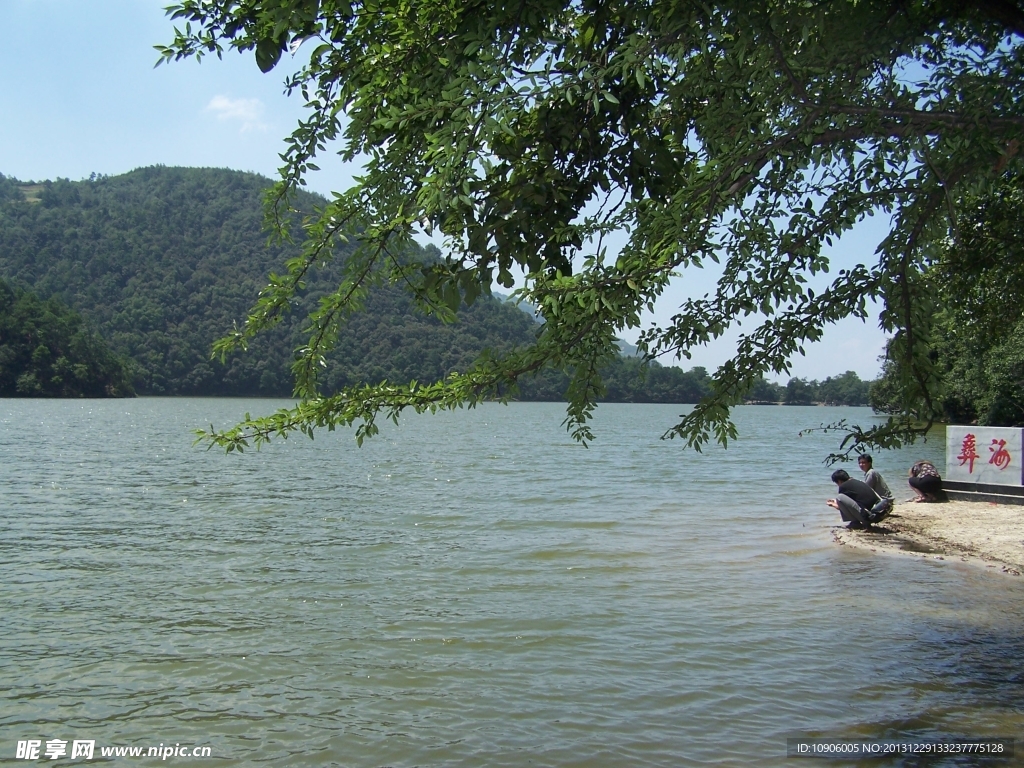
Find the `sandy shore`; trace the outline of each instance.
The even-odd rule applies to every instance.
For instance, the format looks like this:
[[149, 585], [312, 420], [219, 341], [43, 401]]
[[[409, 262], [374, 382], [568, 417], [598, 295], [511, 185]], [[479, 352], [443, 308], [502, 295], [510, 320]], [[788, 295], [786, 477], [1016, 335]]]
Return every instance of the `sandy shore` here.
[[1016, 576], [1024, 574], [1024, 506], [976, 502], [953, 501], [941, 504], [898, 503], [890, 517], [868, 531], [853, 531], [840, 527], [833, 530], [833, 538], [840, 545], [890, 553], [934, 559], [966, 562]]

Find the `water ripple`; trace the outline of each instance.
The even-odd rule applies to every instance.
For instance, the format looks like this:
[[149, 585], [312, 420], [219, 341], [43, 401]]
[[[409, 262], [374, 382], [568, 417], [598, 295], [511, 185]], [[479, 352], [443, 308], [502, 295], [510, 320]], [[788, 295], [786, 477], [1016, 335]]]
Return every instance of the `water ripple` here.
[[[741, 442], [697, 455], [655, 438], [680, 407], [601, 406], [597, 418], [598, 442], [582, 451], [564, 435], [556, 405], [520, 404], [408, 419], [358, 449], [344, 433], [274, 445], [258, 454], [226, 456], [192, 447], [189, 428], [276, 408], [272, 401], [140, 399], [132, 402], [0, 400], [1, 573], [0, 755], [25, 738], [95, 738], [98, 745], [209, 744], [219, 764], [577, 766], [784, 763], [787, 735], [881, 738], [1024, 734], [1024, 588], [1016, 581], [964, 568], [847, 552], [831, 547], [827, 530], [837, 522], [823, 503], [833, 488], [819, 458], [832, 447], [825, 437], [795, 438], [798, 428], [865, 410], [740, 408]], [[892, 484], [910, 462], [905, 454], [875, 459]]]

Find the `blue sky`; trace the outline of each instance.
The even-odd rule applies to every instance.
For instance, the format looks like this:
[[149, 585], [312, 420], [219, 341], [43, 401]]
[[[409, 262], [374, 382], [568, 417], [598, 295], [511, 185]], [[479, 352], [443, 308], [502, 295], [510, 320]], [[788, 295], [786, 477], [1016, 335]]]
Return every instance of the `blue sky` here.
[[[185, 61], [153, 68], [158, 58], [153, 46], [172, 39], [172, 23], [164, 14], [162, 2], [150, 0], [106, 0], [86, 3], [79, 0], [3, 0], [0, 4], [0, 24], [9, 38], [0, 51], [0, 173], [22, 179], [84, 178], [93, 172], [114, 175], [152, 164], [224, 167], [275, 175], [284, 139], [302, 112], [298, 100], [284, 97], [280, 74], [262, 75], [250, 56], [228, 55], [223, 60]], [[311, 186], [324, 193], [349, 182], [347, 168], [327, 169]]]
[[[26, 181], [58, 178], [83, 179], [92, 173], [114, 175], [148, 165], [224, 167], [275, 176], [284, 139], [302, 113], [300, 100], [283, 95], [283, 68], [264, 76], [250, 55], [227, 54], [223, 60], [185, 61], [153, 68], [158, 56], [153, 46], [171, 41], [172, 23], [163, 12], [164, 1], [142, 0], [1, 0], [0, 27], [6, 32], [0, 59], [0, 173]], [[806, 347], [807, 356], [794, 359], [793, 375], [819, 379], [854, 369], [863, 379], [877, 376], [885, 339], [874, 321], [849, 320], [830, 329], [822, 342]], [[861, 261], [870, 263], [885, 222], [876, 218], [848, 235], [834, 249], [836, 269]], [[701, 295], [714, 287], [710, 270], [672, 287], [660, 305], [654, 319], [666, 321], [686, 295]], [[355, 169], [323, 157], [320, 172], [309, 178], [309, 189], [326, 194], [347, 186]], [[730, 355], [735, 334], [706, 349], [695, 350], [693, 360], [681, 362], [685, 369], [698, 364], [712, 369]]]

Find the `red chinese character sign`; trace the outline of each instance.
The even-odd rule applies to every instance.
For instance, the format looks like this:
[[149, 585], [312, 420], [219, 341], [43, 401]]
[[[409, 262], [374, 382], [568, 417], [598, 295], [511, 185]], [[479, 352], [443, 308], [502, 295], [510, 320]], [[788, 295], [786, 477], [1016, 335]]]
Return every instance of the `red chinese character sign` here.
[[1012, 462], [1012, 455], [1006, 448], [1006, 439], [993, 439], [988, 451], [993, 454], [989, 460], [989, 464], [993, 464], [1000, 470], [1004, 470], [1008, 468]]
[[1009, 428], [958, 426], [946, 427], [946, 472], [944, 477], [953, 481], [1000, 485], [1024, 486], [1022, 455], [1022, 428]]
[[975, 460], [980, 457], [976, 452], [976, 436], [972, 433], [967, 433], [962, 441], [960, 454], [956, 457], [959, 461], [961, 466], [967, 463], [969, 473], [973, 473]]

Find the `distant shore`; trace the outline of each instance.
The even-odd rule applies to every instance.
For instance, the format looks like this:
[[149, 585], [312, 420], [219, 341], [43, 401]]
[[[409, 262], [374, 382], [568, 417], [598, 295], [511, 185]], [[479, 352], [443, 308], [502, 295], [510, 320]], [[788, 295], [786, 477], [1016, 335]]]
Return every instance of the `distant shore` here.
[[868, 531], [853, 531], [840, 526], [833, 530], [833, 539], [839, 545], [879, 552], [968, 563], [1014, 576], [1024, 574], [1024, 506], [1008, 505], [980, 502], [951, 501], [941, 504], [898, 503], [889, 518]]

